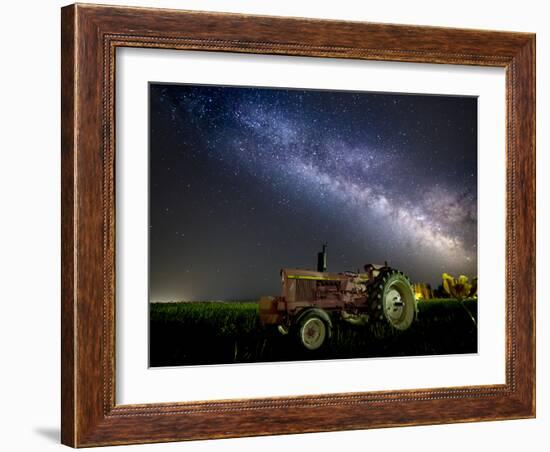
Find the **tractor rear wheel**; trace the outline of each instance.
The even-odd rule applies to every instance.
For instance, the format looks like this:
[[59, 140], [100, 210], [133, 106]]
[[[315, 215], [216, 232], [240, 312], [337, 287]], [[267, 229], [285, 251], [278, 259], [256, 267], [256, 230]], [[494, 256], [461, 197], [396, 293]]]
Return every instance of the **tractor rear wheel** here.
[[407, 277], [397, 270], [390, 269], [382, 272], [378, 277], [371, 292], [371, 296], [377, 309], [382, 311], [380, 315], [381, 319], [386, 319], [393, 328], [400, 330], [404, 330], [410, 327], [416, 316], [417, 308], [416, 301], [412, 287]]

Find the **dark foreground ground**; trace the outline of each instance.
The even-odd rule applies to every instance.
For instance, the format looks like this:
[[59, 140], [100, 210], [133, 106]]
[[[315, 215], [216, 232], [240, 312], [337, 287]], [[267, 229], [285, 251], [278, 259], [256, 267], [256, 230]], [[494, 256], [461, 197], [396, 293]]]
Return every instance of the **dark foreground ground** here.
[[[240, 302], [160, 303], [150, 304], [150, 367], [170, 366], [285, 361], [309, 359], [332, 359], [472, 353], [477, 352], [477, 328], [459, 301], [446, 299], [434, 301], [419, 302], [419, 316], [408, 330], [401, 332], [393, 330], [385, 323], [377, 323], [364, 326], [353, 326], [346, 323], [334, 322], [333, 338], [329, 348], [321, 355], [308, 355], [301, 351], [292, 335], [283, 336], [273, 331], [264, 329], [259, 321], [257, 302]], [[466, 300], [464, 304], [477, 320], [477, 300]]]

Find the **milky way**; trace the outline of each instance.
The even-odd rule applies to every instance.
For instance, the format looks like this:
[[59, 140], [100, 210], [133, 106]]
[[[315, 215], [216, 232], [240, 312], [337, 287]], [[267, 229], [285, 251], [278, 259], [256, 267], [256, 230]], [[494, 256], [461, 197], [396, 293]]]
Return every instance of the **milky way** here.
[[477, 99], [470, 97], [386, 94], [374, 93], [150, 84], [150, 300], [246, 299], [279, 292], [278, 270], [282, 267], [314, 268], [316, 251], [324, 241], [329, 243], [329, 271], [356, 270], [368, 262], [388, 262], [417, 280], [439, 285], [442, 271], [477, 275]]

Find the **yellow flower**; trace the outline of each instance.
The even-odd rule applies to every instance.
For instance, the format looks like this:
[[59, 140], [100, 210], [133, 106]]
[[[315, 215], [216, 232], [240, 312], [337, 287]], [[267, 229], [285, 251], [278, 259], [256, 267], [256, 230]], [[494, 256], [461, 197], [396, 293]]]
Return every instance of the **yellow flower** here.
[[474, 296], [477, 291], [477, 278], [472, 279], [474, 280], [470, 284], [468, 277], [464, 275], [460, 275], [457, 279], [447, 273], [443, 273], [442, 277], [443, 281], [443, 287], [446, 292], [452, 297], [460, 299]]

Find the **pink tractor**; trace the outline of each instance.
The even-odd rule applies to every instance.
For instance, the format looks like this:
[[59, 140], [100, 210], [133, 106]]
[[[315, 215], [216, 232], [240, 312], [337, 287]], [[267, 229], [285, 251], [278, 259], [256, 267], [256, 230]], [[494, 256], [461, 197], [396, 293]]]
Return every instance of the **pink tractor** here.
[[327, 346], [332, 336], [333, 320], [339, 319], [355, 325], [378, 321], [387, 321], [394, 329], [403, 330], [409, 328], [417, 314], [417, 304], [410, 281], [403, 273], [386, 265], [368, 264], [364, 266], [364, 273], [354, 272], [332, 273], [327, 271], [326, 243], [318, 256], [317, 271], [285, 268], [281, 270], [282, 294], [278, 297], [265, 296], [260, 299], [259, 306], [260, 320], [265, 327], [276, 326], [281, 334], [293, 334], [305, 351], [319, 351]]

